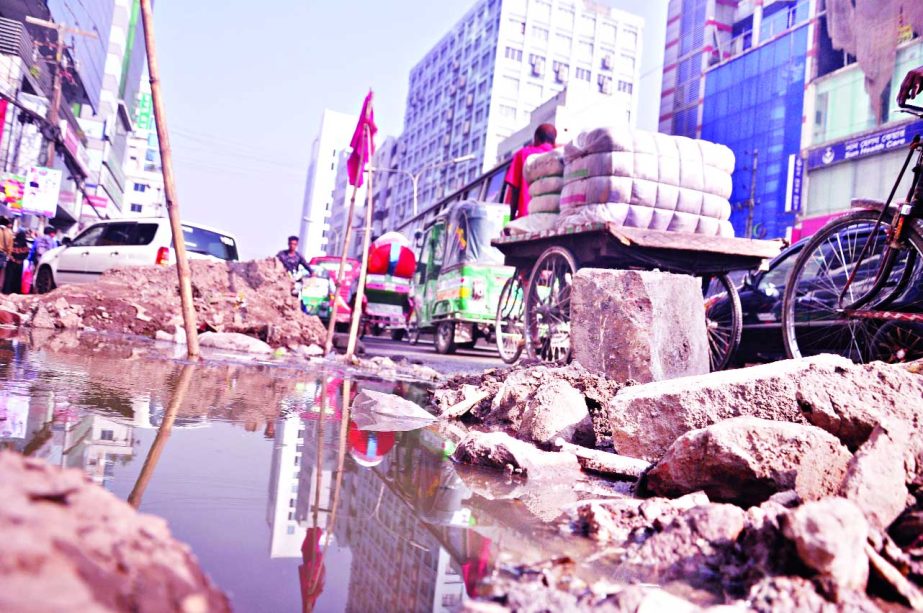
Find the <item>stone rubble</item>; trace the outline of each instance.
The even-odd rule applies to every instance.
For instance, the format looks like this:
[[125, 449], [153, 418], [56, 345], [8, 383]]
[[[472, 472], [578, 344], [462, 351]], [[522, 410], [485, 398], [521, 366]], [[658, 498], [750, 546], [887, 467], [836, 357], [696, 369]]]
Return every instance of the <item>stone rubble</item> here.
[[[923, 378], [901, 365], [857, 365], [837, 356], [819, 356], [733, 371], [645, 384], [621, 385], [572, 364], [563, 368], [532, 363], [444, 381], [433, 397], [445, 420], [460, 420], [469, 430], [456, 453], [455, 460], [512, 472], [525, 484], [585, 456], [616, 466], [626, 459], [645, 469], [627, 498], [613, 494], [597, 501], [570, 502], [557, 490], [548, 492], [545, 505], [569, 512], [562, 529], [593, 539], [597, 547], [590, 568], [616, 580], [617, 587], [585, 585], [577, 563], [543, 564], [494, 571], [489, 604], [513, 611], [547, 610], [550, 602], [571, 610], [636, 611], [651, 605], [675, 610], [810, 611], [875, 611], [905, 607], [923, 610]], [[525, 490], [518, 484], [503, 496], [518, 499]], [[615, 480], [627, 475], [601, 471]], [[579, 461], [584, 470], [592, 472], [591, 463]]]

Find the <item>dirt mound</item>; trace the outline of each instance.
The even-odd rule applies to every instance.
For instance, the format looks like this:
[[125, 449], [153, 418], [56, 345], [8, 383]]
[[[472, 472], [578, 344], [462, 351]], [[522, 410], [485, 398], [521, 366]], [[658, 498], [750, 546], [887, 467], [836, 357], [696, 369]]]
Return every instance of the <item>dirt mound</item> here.
[[[154, 337], [159, 330], [172, 334], [182, 323], [177, 276], [174, 268], [150, 266], [109, 270], [95, 283], [64, 286], [42, 296], [14, 296], [0, 306], [19, 314], [23, 324], [37, 328], [87, 330]], [[273, 259], [244, 262], [191, 261], [194, 304], [200, 330], [241, 333], [258, 338], [275, 347], [293, 347], [323, 343], [325, 330], [318, 318], [301, 313], [296, 297], [291, 295], [292, 283], [280, 263]]]

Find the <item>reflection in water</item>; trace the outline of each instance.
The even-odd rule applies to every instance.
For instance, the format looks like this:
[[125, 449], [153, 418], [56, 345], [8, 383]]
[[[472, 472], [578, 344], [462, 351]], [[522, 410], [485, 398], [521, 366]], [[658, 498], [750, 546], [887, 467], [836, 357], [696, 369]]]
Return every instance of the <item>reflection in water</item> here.
[[0, 446], [62, 465], [81, 468], [101, 484], [145, 511], [165, 517], [176, 535], [190, 543], [206, 570], [230, 596], [237, 610], [449, 611], [471, 596], [502, 552], [513, 551], [520, 560], [528, 546], [534, 552], [534, 525], [511, 523], [504, 513], [513, 504], [483, 499], [466, 486], [448, 457], [452, 448], [431, 429], [400, 433], [361, 431], [350, 419], [349, 405], [362, 389], [397, 394], [423, 405], [426, 390], [401, 382], [347, 380], [332, 372], [307, 372], [273, 366], [212, 363], [183, 365], [141, 348], [104, 342], [93, 344], [58, 340], [51, 351], [47, 342], [34, 339], [0, 340]]

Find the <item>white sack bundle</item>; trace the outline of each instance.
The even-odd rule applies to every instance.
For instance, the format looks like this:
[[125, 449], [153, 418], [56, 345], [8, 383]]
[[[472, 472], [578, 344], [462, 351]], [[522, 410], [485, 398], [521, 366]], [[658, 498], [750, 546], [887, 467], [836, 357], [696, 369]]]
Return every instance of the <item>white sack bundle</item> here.
[[559, 149], [554, 149], [545, 153], [530, 155], [525, 162], [523, 170], [523, 174], [527, 184], [531, 184], [541, 178], [555, 176], [562, 176], [564, 172], [564, 167], [563, 152]]
[[509, 233], [514, 235], [548, 231], [556, 228], [559, 224], [559, 215], [555, 213], [533, 213], [523, 217], [519, 218], [510, 222], [505, 228]]
[[560, 209], [561, 198], [561, 194], [548, 194], [546, 195], [538, 196], [531, 198], [528, 207], [529, 216], [536, 213], [558, 213]]
[[553, 194], [560, 195], [564, 185], [564, 179], [560, 176], [549, 176], [540, 178], [530, 184], [528, 189], [530, 196], [534, 198], [540, 196]]

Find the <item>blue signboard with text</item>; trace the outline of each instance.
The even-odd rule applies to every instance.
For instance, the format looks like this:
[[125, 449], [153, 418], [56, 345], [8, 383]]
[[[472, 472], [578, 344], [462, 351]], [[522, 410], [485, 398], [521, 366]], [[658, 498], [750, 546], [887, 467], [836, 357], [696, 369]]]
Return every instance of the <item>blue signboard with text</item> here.
[[915, 136], [919, 135], [923, 136], [923, 120], [888, 129], [838, 142], [809, 151], [807, 161], [808, 169], [813, 170], [843, 162], [888, 152], [902, 147], [909, 144]]

